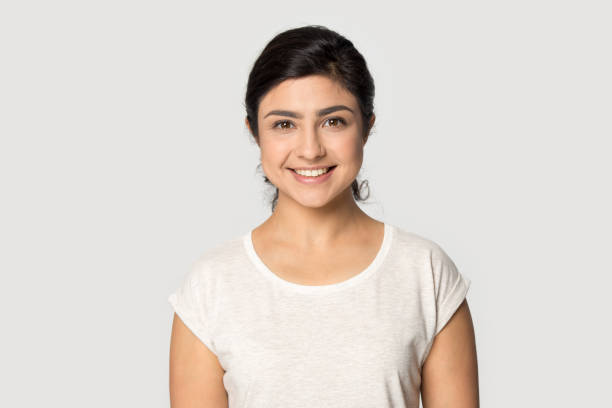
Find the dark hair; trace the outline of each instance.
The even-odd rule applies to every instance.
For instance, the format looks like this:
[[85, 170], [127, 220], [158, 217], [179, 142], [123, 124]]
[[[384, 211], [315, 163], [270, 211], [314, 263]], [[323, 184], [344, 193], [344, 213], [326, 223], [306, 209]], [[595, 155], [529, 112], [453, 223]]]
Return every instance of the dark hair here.
[[[268, 91], [285, 80], [318, 74], [326, 76], [340, 83], [355, 96], [358, 101], [362, 115], [363, 131], [362, 137], [366, 140], [370, 132], [369, 122], [373, 114], [373, 102], [375, 91], [374, 82], [363, 56], [357, 51], [352, 42], [336, 32], [320, 25], [309, 25], [280, 32], [267, 44], [255, 62], [249, 75], [245, 100], [247, 119], [254, 137], [258, 140], [258, 115], [259, 104]], [[369, 196], [362, 197], [360, 191], [363, 185], [369, 185], [366, 179], [360, 185], [355, 178], [352, 184], [353, 197], [358, 201], [365, 201]], [[278, 187], [271, 203], [272, 212], [275, 209], [279, 193]], [[264, 174], [264, 182], [272, 184]]]

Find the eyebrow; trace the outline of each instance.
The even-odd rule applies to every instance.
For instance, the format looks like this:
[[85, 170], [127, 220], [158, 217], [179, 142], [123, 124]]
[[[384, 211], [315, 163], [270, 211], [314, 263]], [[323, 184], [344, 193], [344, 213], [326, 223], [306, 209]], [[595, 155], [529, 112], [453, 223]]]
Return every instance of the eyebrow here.
[[[347, 110], [354, 114], [352, 109], [344, 105], [337, 105], [329, 107], [317, 111], [317, 116], [323, 116], [327, 114], [341, 110]], [[273, 110], [269, 112], [263, 117], [265, 118], [271, 115], [286, 116], [294, 118], [302, 118], [303, 116], [295, 112], [284, 110]]]

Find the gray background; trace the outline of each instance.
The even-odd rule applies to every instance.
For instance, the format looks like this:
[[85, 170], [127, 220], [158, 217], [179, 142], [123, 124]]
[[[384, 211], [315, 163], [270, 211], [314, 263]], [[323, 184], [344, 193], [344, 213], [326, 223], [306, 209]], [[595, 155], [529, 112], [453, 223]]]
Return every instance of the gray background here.
[[468, 296], [476, 329], [482, 407], [542, 407], [611, 406], [608, 392], [611, 336], [608, 332], [610, 304], [610, 151], [612, 94], [611, 13], [604, 1], [483, 1], [398, 3], [337, 1], [220, 3], [121, 0], [117, 1], [3, 1], [0, 6], [0, 245], [2, 336], [0, 405], [14, 407], [54, 406], [75, 407], [168, 407], [168, 356], [172, 311], [167, 299], [203, 250], [255, 227], [269, 215], [267, 190], [257, 169], [259, 154], [244, 125], [243, 99], [249, 68], [265, 44], [279, 31], [306, 24], [323, 24], [350, 38], [367, 59], [376, 84], [376, 128], [366, 147], [361, 177], [370, 180], [371, 199], [362, 207], [373, 216], [430, 238], [439, 243], [473, 282]]

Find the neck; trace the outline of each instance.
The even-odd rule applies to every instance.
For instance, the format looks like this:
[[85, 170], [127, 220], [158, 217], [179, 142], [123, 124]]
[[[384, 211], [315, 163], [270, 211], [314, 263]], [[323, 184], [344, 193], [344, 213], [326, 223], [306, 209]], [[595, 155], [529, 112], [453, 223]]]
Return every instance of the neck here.
[[304, 206], [285, 195], [279, 194], [277, 205], [273, 213], [261, 226], [279, 241], [291, 242], [295, 245], [305, 248], [323, 248], [351, 236], [366, 228], [371, 226], [374, 220], [359, 208], [352, 195], [352, 191], [350, 188], [323, 207], [308, 207]]

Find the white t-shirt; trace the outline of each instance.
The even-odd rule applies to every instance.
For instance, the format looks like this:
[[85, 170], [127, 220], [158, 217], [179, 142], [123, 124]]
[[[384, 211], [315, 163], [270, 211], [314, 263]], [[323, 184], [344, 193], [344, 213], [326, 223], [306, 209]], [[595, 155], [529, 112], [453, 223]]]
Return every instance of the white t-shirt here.
[[208, 250], [194, 262], [181, 287], [167, 298], [184, 323], [218, 358], [225, 371], [223, 380], [228, 396], [229, 408], [418, 408], [420, 396], [420, 372], [435, 337], [450, 319], [465, 298], [471, 280], [461, 275], [451, 259], [437, 243], [385, 222], [383, 243], [374, 259], [366, 269], [349, 279], [338, 283], [319, 286], [302, 285], [284, 280], [267, 268], [254, 250], [250, 231]]

